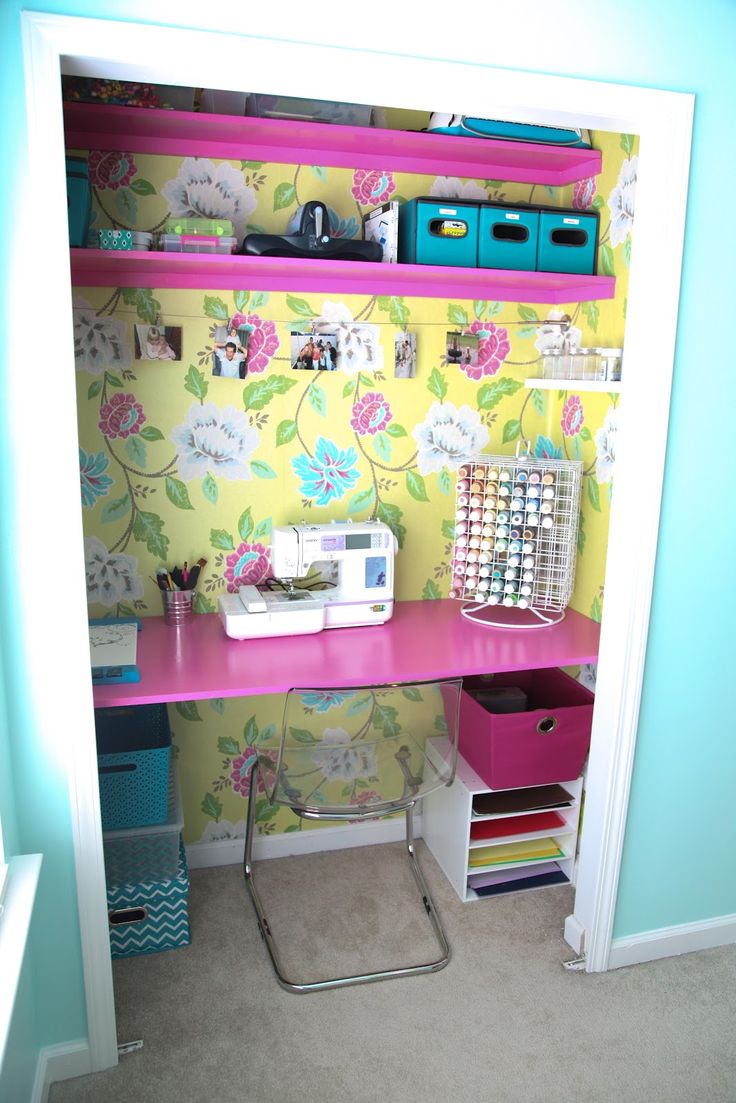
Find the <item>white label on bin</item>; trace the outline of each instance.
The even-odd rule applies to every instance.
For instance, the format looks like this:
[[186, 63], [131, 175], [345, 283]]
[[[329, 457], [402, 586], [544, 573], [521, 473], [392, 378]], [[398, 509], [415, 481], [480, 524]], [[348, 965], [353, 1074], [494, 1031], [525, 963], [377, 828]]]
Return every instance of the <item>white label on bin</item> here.
[[446, 215], [457, 216], [457, 209], [441, 208], [439, 210], [439, 214]]
[[579, 225], [579, 218], [571, 218], [565, 217], [563, 219], [563, 223], [573, 225]]
[[518, 213], [510, 212], [505, 212], [505, 218], [511, 220], [519, 220], [520, 216]]

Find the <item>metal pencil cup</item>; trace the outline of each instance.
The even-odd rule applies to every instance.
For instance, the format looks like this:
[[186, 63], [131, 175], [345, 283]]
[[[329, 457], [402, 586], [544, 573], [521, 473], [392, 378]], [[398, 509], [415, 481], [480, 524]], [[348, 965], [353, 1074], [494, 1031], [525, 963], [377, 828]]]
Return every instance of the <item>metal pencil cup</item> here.
[[171, 626], [179, 626], [190, 622], [193, 614], [192, 609], [194, 590], [173, 591], [163, 590], [162, 594], [165, 623]]

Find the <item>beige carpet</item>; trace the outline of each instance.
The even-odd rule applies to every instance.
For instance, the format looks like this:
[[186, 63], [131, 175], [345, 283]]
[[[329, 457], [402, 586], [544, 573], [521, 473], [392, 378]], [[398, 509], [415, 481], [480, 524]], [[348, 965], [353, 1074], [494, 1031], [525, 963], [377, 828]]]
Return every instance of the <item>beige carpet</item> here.
[[[144, 1049], [122, 1058], [118, 1069], [51, 1086], [50, 1103], [382, 1103], [393, 1098], [413, 1103], [736, 1103], [736, 947], [701, 952], [599, 975], [566, 972], [561, 963], [573, 955], [560, 936], [564, 919], [571, 910], [572, 889], [551, 888], [462, 905], [421, 843], [420, 856], [454, 952], [450, 965], [440, 973], [308, 995], [287, 994], [276, 983], [238, 866], [192, 872], [190, 910], [193, 940], [191, 947], [114, 963], [119, 1041], [144, 1038]], [[284, 961], [302, 980], [332, 969], [408, 964], [436, 951], [434, 941], [399, 844], [269, 861], [258, 865], [259, 882]]]

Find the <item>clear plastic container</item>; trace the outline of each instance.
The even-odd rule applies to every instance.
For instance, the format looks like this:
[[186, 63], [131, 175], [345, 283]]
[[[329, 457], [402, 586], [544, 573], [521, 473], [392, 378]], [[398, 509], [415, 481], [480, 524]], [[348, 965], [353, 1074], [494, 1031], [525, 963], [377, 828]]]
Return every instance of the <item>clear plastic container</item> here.
[[602, 374], [600, 378], [610, 381], [620, 381], [622, 364], [623, 349], [619, 348], [600, 348], [596, 350], [599, 354]]
[[370, 126], [372, 122], [372, 107], [367, 105], [284, 96], [257, 94], [249, 94], [247, 102], [247, 114], [251, 116], [315, 121], [355, 126]]
[[248, 93], [222, 90], [203, 89], [200, 100], [200, 112], [205, 113], [211, 113], [241, 116], [245, 114]]
[[160, 238], [160, 249], [167, 252], [180, 252], [230, 254], [235, 253], [237, 246], [237, 239], [233, 237], [224, 237], [189, 235], [163, 233]]
[[232, 220], [226, 219], [211, 219], [199, 217], [179, 217], [171, 216], [166, 220], [165, 229], [166, 234], [179, 235], [217, 237], [232, 237], [234, 232]]

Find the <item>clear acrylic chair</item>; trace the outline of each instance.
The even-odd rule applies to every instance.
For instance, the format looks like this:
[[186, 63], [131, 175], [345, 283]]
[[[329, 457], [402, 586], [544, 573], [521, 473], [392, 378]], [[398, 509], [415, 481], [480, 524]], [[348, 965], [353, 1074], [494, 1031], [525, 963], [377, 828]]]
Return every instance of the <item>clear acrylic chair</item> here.
[[[259, 744], [250, 777], [250, 796], [245, 835], [244, 875], [256, 912], [259, 928], [281, 987], [300, 993], [438, 971], [450, 961], [450, 947], [417, 859], [413, 831], [413, 808], [424, 795], [453, 782], [456, 767], [458, 719], [462, 679], [365, 686], [337, 690], [294, 688], [287, 694], [280, 734], [269, 744]], [[254, 881], [252, 853], [255, 830], [255, 809], [260, 779], [270, 803], [289, 807], [298, 816], [314, 820], [361, 821], [398, 813], [405, 815], [407, 857], [425, 910], [439, 945], [439, 955], [425, 963], [304, 982], [289, 979], [283, 969], [271, 926]]]

